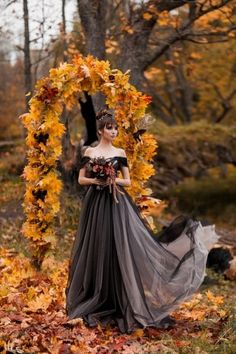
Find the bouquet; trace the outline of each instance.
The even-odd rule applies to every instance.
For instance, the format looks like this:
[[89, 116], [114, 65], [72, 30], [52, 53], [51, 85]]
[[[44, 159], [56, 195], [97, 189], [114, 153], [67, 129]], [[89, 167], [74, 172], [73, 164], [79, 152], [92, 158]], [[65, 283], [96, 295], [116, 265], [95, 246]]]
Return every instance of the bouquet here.
[[[88, 170], [93, 172], [93, 173], [95, 177], [104, 181], [107, 181], [109, 185], [109, 192], [112, 193], [113, 191], [113, 197], [117, 204], [118, 200], [116, 196], [116, 191], [121, 192], [119, 193], [124, 194], [118, 187], [115, 180], [116, 178], [116, 171], [112, 163], [112, 161], [109, 161], [103, 157], [94, 157], [96, 158], [92, 158], [88, 167]], [[104, 188], [105, 187], [101, 185], [100, 187], [98, 184], [95, 188], [100, 190]]]

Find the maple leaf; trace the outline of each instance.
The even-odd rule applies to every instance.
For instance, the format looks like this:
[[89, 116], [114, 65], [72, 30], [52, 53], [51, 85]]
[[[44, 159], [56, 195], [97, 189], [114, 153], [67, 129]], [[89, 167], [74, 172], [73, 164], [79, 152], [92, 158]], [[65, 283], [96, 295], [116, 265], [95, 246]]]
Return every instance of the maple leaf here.
[[123, 127], [126, 129], [127, 129], [131, 126], [130, 125], [129, 121], [124, 121], [123, 123]]
[[81, 70], [84, 75], [85, 79], [86, 78], [90, 77], [90, 71], [87, 65], [83, 64], [82, 66], [81, 64]]
[[48, 294], [39, 294], [35, 299], [30, 301], [27, 303], [27, 307], [26, 311], [31, 310], [29, 311], [36, 312], [39, 310], [43, 310], [43, 311], [47, 310], [50, 305], [51, 304], [53, 300], [51, 296]]

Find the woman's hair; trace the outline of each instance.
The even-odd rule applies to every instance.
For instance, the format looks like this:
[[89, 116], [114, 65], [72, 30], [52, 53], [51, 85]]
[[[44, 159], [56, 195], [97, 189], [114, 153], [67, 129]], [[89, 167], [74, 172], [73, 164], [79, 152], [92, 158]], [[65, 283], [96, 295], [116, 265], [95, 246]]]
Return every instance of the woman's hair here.
[[100, 110], [99, 111], [96, 116], [97, 128], [97, 130], [101, 130], [109, 124], [113, 124], [117, 126], [117, 123], [114, 116], [114, 111], [110, 109], [104, 108]]

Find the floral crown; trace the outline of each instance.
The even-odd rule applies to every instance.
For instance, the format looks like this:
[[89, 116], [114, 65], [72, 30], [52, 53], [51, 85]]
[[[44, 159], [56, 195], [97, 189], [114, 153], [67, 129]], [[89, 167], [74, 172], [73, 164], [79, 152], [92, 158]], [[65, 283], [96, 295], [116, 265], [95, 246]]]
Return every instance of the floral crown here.
[[104, 110], [100, 110], [97, 115], [96, 118], [96, 119], [100, 121], [101, 120], [102, 120], [106, 117], [113, 117], [113, 112], [111, 110], [103, 109]]

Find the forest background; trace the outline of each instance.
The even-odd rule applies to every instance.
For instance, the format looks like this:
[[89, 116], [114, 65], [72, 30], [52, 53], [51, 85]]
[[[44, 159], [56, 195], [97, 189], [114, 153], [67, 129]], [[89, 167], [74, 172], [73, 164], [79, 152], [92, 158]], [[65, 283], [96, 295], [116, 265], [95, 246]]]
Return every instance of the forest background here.
[[[19, 116], [28, 111], [35, 84], [38, 79], [48, 75], [50, 69], [57, 67], [65, 61], [70, 62], [75, 54], [92, 55], [101, 60], [108, 60], [113, 68], [126, 73], [129, 69], [130, 82], [140, 91], [153, 97], [148, 108], [144, 128], [155, 135], [159, 147], [153, 161], [156, 171], [147, 184], [153, 191], [153, 196], [166, 202], [167, 207], [153, 219], [158, 229], [179, 213], [188, 213], [216, 226], [217, 231], [221, 236], [221, 242], [228, 247], [235, 247], [236, 237], [236, 121], [236, 0], [163, 1], [103, 0], [98, 1], [70, 0], [55, 1], [5, 0], [0, 2], [0, 175], [1, 225], [0, 240], [3, 259], [13, 262], [11, 254], [30, 257], [26, 241], [20, 231], [25, 216], [22, 207], [25, 185], [22, 175], [26, 160], [26, 131]], [[64, 183], [61, 208], [55, 224], [58, 237], [58, 249], [54, 260], [47, 261], [56, 268], [58, 262], [66, 262], [69, 256], [71, 244], [76, 231], [82, 191], [78, 185], [76, 164], [81, 155], [81, 147], [94, 142], [94, 113], [105, 103], [101, 93], [90, 97], [85, 91], [72, 111], [64, 110], [61, 119], [67, 129], [61, 141], [63, 148], [59, 166]], [[40, 299], [34, 294], [28, 304], [35, 315], [44, 302], [50, 309], [52, 295], [43, 293]], [[217, 339], [223, 328], [218, 325], [212, 331], [212, 350], [228, 344]], [[174, 351], [178, 346], [182, 347], [187, 339], [182, 337], [183, 342], [176, 343], [175, 339], [150, 345], [162, 345]], [[35, 347], [50, 348], [45, 343], [53, 342], [51, 337], [36, 340]], [[205, 341], [201, 333], [192, 346], [204, 351]], [[23, 264], [30, 269], [27, 260], [15, 257], [13, 265]], [[4, 302], [9, 294], [9, 288], [1, 288], [0, 293]], [[198, 319], [207, 312], [208, 302], [204, 309], [198, 309]], [[232, 323], [225, 320], [225, 328], [232, 328]], [[60, 273], [54, 283], [66, 278]], [[63, 294], [57, 296], [62, 309]], [[206, 301], [218, 302], [208, 294]], [[23, 300], [17, 305], [23, 314]], [[27, 323], [24, 316], [17, 324]], [[10, 317], [10, 325], [15, 325], [14, 319]], [[59, 347], [65, 343], [59, 341], [55, 345]], [[25, 338], [20, 345], [27, 347]], [[23, 280], [20, 275], [16, 287]]]

